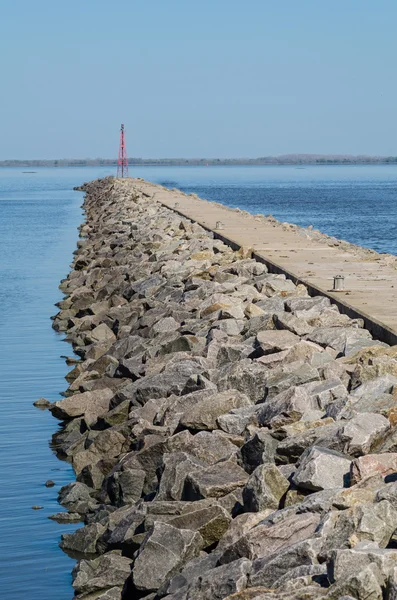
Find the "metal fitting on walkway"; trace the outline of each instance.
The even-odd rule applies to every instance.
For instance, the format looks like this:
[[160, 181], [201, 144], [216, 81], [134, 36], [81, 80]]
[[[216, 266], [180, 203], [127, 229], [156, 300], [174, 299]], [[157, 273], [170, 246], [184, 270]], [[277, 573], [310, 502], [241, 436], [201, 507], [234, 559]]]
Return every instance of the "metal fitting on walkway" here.
[[216, 224], [215, 229], [224, 229], [224, 223], [220, 221], [217, 221]]
[[179, 202], [175, 202], [174, 207], [174, 208], [178, 208], [180, 205], [180, 203]]
[[333, 289], [337, 291], [344, 290], [345, 288], [345, 284], [344, 279], [345, 279], [343, 275], [336, 275], [335, 277], [334, 275], [334, 280]]

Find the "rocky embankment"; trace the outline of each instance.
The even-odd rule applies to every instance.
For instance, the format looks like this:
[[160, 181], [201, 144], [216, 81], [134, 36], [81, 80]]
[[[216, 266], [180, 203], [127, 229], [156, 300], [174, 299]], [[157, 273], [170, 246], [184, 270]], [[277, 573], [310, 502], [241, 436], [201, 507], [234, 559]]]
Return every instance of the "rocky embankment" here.
[[71, 273], [60, 285], [66, 296], [54, 321], [55, 329], [65, 331], [80, 359], [66, 378], [70, 384], [65, 398], [49, 406], [54, 416], [65, 422], [53, 440], [58, 453], [72, 462], [77, 481], [60, 490], [59, 500], [68, 511], [62, 518], [84, 520], [84, 527], [62, 537], [61, 548], [80, 557], [72, 576], [77, 598], [109, 600], [157, 599], [178, 600], [298, 600], [339, 599], [376, 600], [397, 598], [397, 349], [372, 340], [361, 321], [340, 314], [326, 297], [309, 297], [305, 287], [267, 272], [266, 266], [251, 259], [247, 248], [235, 252], [200, 227], [138, 192], [132, 181], [107, 179], [84, 185], [86, 218]]

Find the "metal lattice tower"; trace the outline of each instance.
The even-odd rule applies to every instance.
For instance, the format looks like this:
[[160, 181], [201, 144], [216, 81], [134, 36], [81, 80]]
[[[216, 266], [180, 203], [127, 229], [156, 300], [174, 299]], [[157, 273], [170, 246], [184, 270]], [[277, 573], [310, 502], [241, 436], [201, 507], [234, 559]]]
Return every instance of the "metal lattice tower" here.
[[117, 178], [121, 178], [128, 177], [128, 159], [126, 150], [125, 139], [124, 128], [124, 124], [121, 124], [120, 135], [120, 140], [118, 157]]

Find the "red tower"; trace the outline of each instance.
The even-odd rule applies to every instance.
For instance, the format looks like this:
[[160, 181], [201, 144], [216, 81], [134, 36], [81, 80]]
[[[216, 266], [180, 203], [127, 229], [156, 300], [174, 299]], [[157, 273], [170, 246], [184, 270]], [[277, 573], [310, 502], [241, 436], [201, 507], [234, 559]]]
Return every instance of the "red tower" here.
[[128, 177], [128, 159], [126, 149], [125, 141], [124, 126], [122, 123], [120, 133], [120, 141], [118, 159], [117, 178], [121, 178]]

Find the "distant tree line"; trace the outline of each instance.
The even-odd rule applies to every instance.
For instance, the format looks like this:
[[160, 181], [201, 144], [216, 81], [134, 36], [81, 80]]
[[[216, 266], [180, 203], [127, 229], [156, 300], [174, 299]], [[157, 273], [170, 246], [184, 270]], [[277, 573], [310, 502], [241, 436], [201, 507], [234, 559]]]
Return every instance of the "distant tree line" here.
[[[308, 165], [317, 164], [321, 165], [366, 164], [397, 164], [397, 156], [369, 156], [361, 155], [357, 156], [343, 155], [293, 154], [271, 157], [229, 159], [211, 158], [192, 158], [188, 159], [172, 158], [155, 159], [129, 158], [130, 165], [141, 166], [198, 166], [207, 165], [211, 166], [218, 165], [228, 166], [239, 165], [245, 166], [254, 165]], [[19, 160], [13, 159], [0, 161], [0, 167], [75, 167], [98, 166], [110, 166], [115, 167], [118, 159], [105, 159], [101, 158], [91, 159], [80, 159]]]

